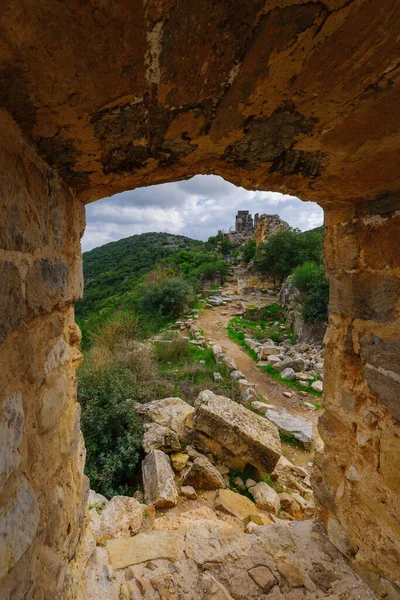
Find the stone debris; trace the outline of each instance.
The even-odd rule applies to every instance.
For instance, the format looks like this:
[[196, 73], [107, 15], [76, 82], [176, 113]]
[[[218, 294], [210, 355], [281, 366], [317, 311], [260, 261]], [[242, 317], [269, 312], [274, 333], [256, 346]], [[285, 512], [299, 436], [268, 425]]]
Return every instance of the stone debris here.
[[193, 412], [193, 408], [181, 399], [176, 397], [155, 400], [145, 404], [135, 404], [135, 410], [146, 417], [148, 420], [157, 424], [168, 428], [175, 432], [179, 437], [183, 435], [185, 430], [185, 420]]
[[192, 486], [182, 486], [181, 489], [181, 493], [184, 497], [189, 499], [196, 500], [197, 498], [197, 494], [195, 490]]
[[145, 429], [142, 441], [142, 445], [145, 452], [148, 453], [155, 449], [158, 449], [168, 453], [174, 452], [180, 450], [181, 446], [178, 436], [173, 430], [156, 423], [145, 424]]
[[146, 501], [153, 504], [157, 507], [163, 507], [176, 506], [178, 499], [178, 492], [174, 477], [170, 459], [165, 453], [159, 450], [152, 450], [142, 462], [142, 471], [144, 488]]
[[[258, 525], [250, 520], [245, 531], [233, 521], [238, 518], [220, 510], [221, 518], [207, 507], [177, 514], [168, 514], [154, 521], [154, 529], [125, 538], [106, 540], [106, 548], [94, 546], [81, 574], [78, 600], [139, 600], [143, 599], [186, 600], [257, 600], [269, 596], [275, 600], [324, 600], [378, 600], [376, 596], [354, 572], [338, 549], [332, 544], [320, 523], [316, 520]], [[331, 524], [330, 528], [338, 543], [347, 552], [351, 552], [351, 547], [342, 544], [339, 535]], [[217, 493], [227, 495], [225, 490]]]
[[275, 425], [276, 425], [281, 433], [301, 442], [305, 449], [310, 450], [312, 440], [313, 439], [312, 432], [312, 422], [303, 417], [293, 415], [281, 407], [277, 407], [272, 410], [267, 410], [265, 417]]
[[170, 455], [172, 466], [175, 471], [178, 472], [182, 471], [186, 466], [188, 461], [189, 461], [189, 455], [181, 452], [177, 452]]
[[261, 509], [278, 515], [280, 507], [280, 503], [279, 496], [271, 486], [264, 482], [259, 482], [255, 485], [248, 488], [249, 493], [253, 496], [257, 507]]
[[186, 485], [192, 486], [196, 489], [205, 490], [214, 490], [227, 487], [223, 477], [213, 464], [204, 456], [198, 456], [184, 474], [183, 477], [183, 484]]
[[225, 489], [226, 490], [219, 490], [214, 501], [214, 508], [237, 518], [245, 524], [251, 521], [256, 521], [259, 514], [257, 506], [247, 497], [233, 491]]
[[245, 456], [248, 462], [255, 467], [267, 472], [271, 472], [275, 466], [281, 454], [281, 444], [277, 429], [262, 417], [257, 415], [229, 399], [222, 396], [217, 396], [208, 389], [199, 394], [195, 404], [194, 423], [195, 428], [217, 441], [234, 455]]

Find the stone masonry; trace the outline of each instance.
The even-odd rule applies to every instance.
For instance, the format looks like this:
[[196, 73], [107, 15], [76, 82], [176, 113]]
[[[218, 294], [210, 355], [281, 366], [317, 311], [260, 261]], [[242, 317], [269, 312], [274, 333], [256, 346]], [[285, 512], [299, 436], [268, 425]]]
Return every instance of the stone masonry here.
[[317, 461], [313, 482], [320, 516], [331, 541], [384, 599], [400, 598], [400, 418], [399, 409], [400, 271], [398, 241], [400, 234], [400, 175], [399, 168], [400, 70], [398, 58], [398, 28], [400, 5], [396, 0], [323, 0], [319, 2], [193, 2], [189, 12], [181, 1], [117, 0], [111, 3], [5, 0], [0, 17], [0, 385], [0, 597], [9, 600], [64, 600], [69, 583], [69, 562], [74, 556], [87, 488], [74, 373], [79, 361], [79, 331], [74, 324], [72, 303], [82, 294], [80, 240], [84, 227], [84, 203], [137, 187], [186, 179], [198, 174], [215, 174], [255, 192], [272, 190], [318, 202], [325, 210], [325, 262], [331, 285], [330, 316], [326, 342], [324, 387], [326, 408], [319, 430], [326, 446]]

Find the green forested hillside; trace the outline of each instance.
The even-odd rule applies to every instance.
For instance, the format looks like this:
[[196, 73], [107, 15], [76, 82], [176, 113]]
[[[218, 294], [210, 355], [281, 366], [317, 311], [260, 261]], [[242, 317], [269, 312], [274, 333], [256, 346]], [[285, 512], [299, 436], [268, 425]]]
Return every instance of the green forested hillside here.
[[112, 297], [117, 301], [124, 293], [132, 290], [141, 277], [151, 272], [162, 260], [171, 257], [181, 250], [200, 251], [205, 247], [203, 242], [182, 236], [163, 233], [145, 233], [106, 244], [83, 254], [83, 266], [85, 287], [83, 299], [77, 302], [75, 307], [77, 319], [81, 319], [105, 307], [110, 302], [104, 302]]

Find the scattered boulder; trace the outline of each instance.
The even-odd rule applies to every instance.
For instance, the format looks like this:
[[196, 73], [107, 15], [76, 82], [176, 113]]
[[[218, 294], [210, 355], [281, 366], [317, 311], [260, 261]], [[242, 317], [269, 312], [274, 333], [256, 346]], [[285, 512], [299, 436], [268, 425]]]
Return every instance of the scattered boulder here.
[[164, 452], [168, 453], [178, 451], [181, 447], [177, 434], [172, 430], [156, 423], [148, 424], [143, 436], [142, 445], [145, 452], [148, 453], [156, 449], [162, 450]]
[[291, 414], [283, 408], [277, 407], [273, 410], [268, 410], [265, 414], [266, 419], [275, 424], [281, 433], [295, 439], [300, 442], [301, 442], [305, 449], [310, 449], [312, 440], [312, 422], [303, 417], [297, 416]]
[[106, 497], [92, 490], [89, 490], [88, 498], [87, 503], [89, 509], [96, 507], [104, 507], [107, 503], [108, 501]]
[[214, 508], [237, 518], [245, 524], [253, 520], [254, 516], [258, 515], [258, 510], [254, 503], [247, 497], [230, 490], [224, 489], [226, 490], [219, 490], [214, 501]]
[[239, 370], [235, 370], [230, 373], [231, 378], [235, 380], [245, 379], [245, 375], [240, 371]]
[[185, 498], [196, 500], [197, 498], [197, 494], [195, 490], [192, 486], [182, 486], [181, 489], [181, 493]]
[[290, 381], [292, 381], [296, 379], [296, 375], [294, 370], [291, 368], [286, 367], [281, 373], [281, 375], [282, 379]]
[[223, 353], [223, 354], [218, 356], [216, 360], [217, 360], [217, 363], [221, 363], [225, 365], [230, 371], [236, 371], [237, 367], [235, 361], [229, 356]]
[[304, 370], [305, 366], [305, 361], [301, 358], [291, 358], [289, 357], [273, 365], [273, 369], [281, 373], [284, 369], [289, 368], [296, 372], [300, 372]]
[[249, 492], [255, 500], [257, 507], [263, 510], [274, 513], [276, 515], [278, 515], [280, 507], [280, 500], [278, 495], [273, 488], [264, 482], [259, 482], [254, 486], [248, 487]]
[[251, 406], [254, 410], [260, 414], [264, 415], [267, 410], [269, 409], [273, 409], [276, 407], [275, 406], [268, 403], [266, 403], [259, 401], [252, 401]]
[[155, 531], [150, 533], [140, 533], [135, 536], [122, 539], [113, 539], [108, 541], [106, 545], [111, 564], [116, 569], [122, 569], [132, 565], [146, 562], [151, 560], [164, 559], [174, 562], [178, 560], [182, 554], [182, 540], [180, 535], [174, 532], [166, 531]]
[[281, 355], [270, 355], [267, 360], [268, 364], [273, 365], [281, 362], [282, 360], [280, 356]]
[[280, 349], [274, 345], [262, 345], [257, 349], [257, 353], [260, 360], [264, 360], [269, 358], [268, 357], [272, 355], [276, 355], [280, 354]]
[[241, 394], [241, 402], [244, 404], [248, 404], [251, 399], [255, 397], [257, 397], [257, 393], [254, 387], [247, 387]]
[[101, 513], [101, 518], [100, 525], [95, 533], [96, 541], [99, 544], [109, 539], [115, 538], [126, 537], [134, 535], [139, 531], [142, 524], [143, 514], [145, 507], [132, 497], [119, 496], [115, 496], [107, 503]]
[[207, 490], [213, 490], [227, 487], [223, 477], [213, 464], [204, 456], [198, 456], [185, 473], [183, 479], [183, 484], [186, 486], [192, 486], [196, 489]]
[[185, 431], [185, 420], [195, 409], [181, 399], [176, 397], [172, 397], [159, 400], [155, 400], [145, 404], [135, 404], [135, 410], [144, 416], [148, 420], [170, 429], [176, 433], [179, 438], [183, 436]]
[[323, 392], [323, 382], [319, 380], [318, 381], [314, 381], [311, 385], [311, 388], [319, 392]]
[[208, 390], [200, 392], [195, 404], [194, 423], [194, 428], [211, 437], [236, 456], [246, 457], [248, 463], [266, 472], [272, 472], [281, 454], [281, 444], [278, 431], [269, 421], [227, 398], [222, 396], [218, 396]]
[[296, 493], [296, 497], [288, 493], [279, 493], [279, 500], [283, 510], [290, 515], [296, 520], [299, 521], [303, 519], [304, 513], [305, 503], [299, 501], [300, 496]]
[[176, 506], [178, 501], [178, 491], [175, 482], [174, 475], [169, 457], [163, 452], [159, 450], [152, 450], [142, 462], [142, 475], [146, 501], [153, 504], [157, 507], [167, 507]]
[[252, 569], [248, 572], [250, 576], [262, 591], [268, 594], [271, 590], [278, 582], [270, 569], [266, 566], [260, 566]]
[[260, 346], [261, 346], [261, 343], [257, 341], [250, 338], [244, 338], [244, 342], [250, 349], [255, 350]]
[[189, 455], [181, 452], [177, 452], [172, 454], [170, 456], [173, 469], [177, 472], [179, 472], [183, 470], [189, 460]]
[[255, 390], [256, 389], [256, 385], [257, 384], [248, 382], [246, 379], [241, 379], [238, 381], [239, 391], [242, 392], [243, 392], [248, 389], [251, 388]]

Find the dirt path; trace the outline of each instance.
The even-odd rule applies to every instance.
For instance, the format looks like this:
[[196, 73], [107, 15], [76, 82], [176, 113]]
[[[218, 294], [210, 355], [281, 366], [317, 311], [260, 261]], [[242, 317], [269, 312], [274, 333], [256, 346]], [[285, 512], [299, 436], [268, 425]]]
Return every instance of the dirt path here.
[[[234, 359], [238, 368], [245, 376], [248, 381], [257, 384], [257, 391], [271, 404], [282, 407], [292, 414], [304, 417], [311, 421], [313, 425], [313, 436], [315, 441], [313, 446], [321, 444], [317, 428], [317, 424], [321, 411], [314, 411], [303, 406], [304, 400], [312, 400], [312, 397], [304, 397], [291, 388], [281, 384], [256, 367], [256, 363], [246, 352], [242, 347], [228, 337], [227, 328], [229, 321], [237, 311], [236, 304], [240, 301], [253, 305], [266, 305], [266, 300], [265, 296], [261, 298], [243, 298], [234, 294], [234, 301], [228, 305], [202, 310], [198, 322], [199, 329], [203, 329], [206, 340], [220, 344], [225, 353]], [[314, 452], [305, 452], [298, 448], [285, 445], [284, 455], [296, 464], [305, 464], [313, 459]], [[233, 284], [229, 287], [224, 288], [224, 294], [233, 295], [235, 288]], [[284, 392], [292, 392], [291, 398], [285, 397]], [[270, 302], [277, 301], [272, 298]]]

